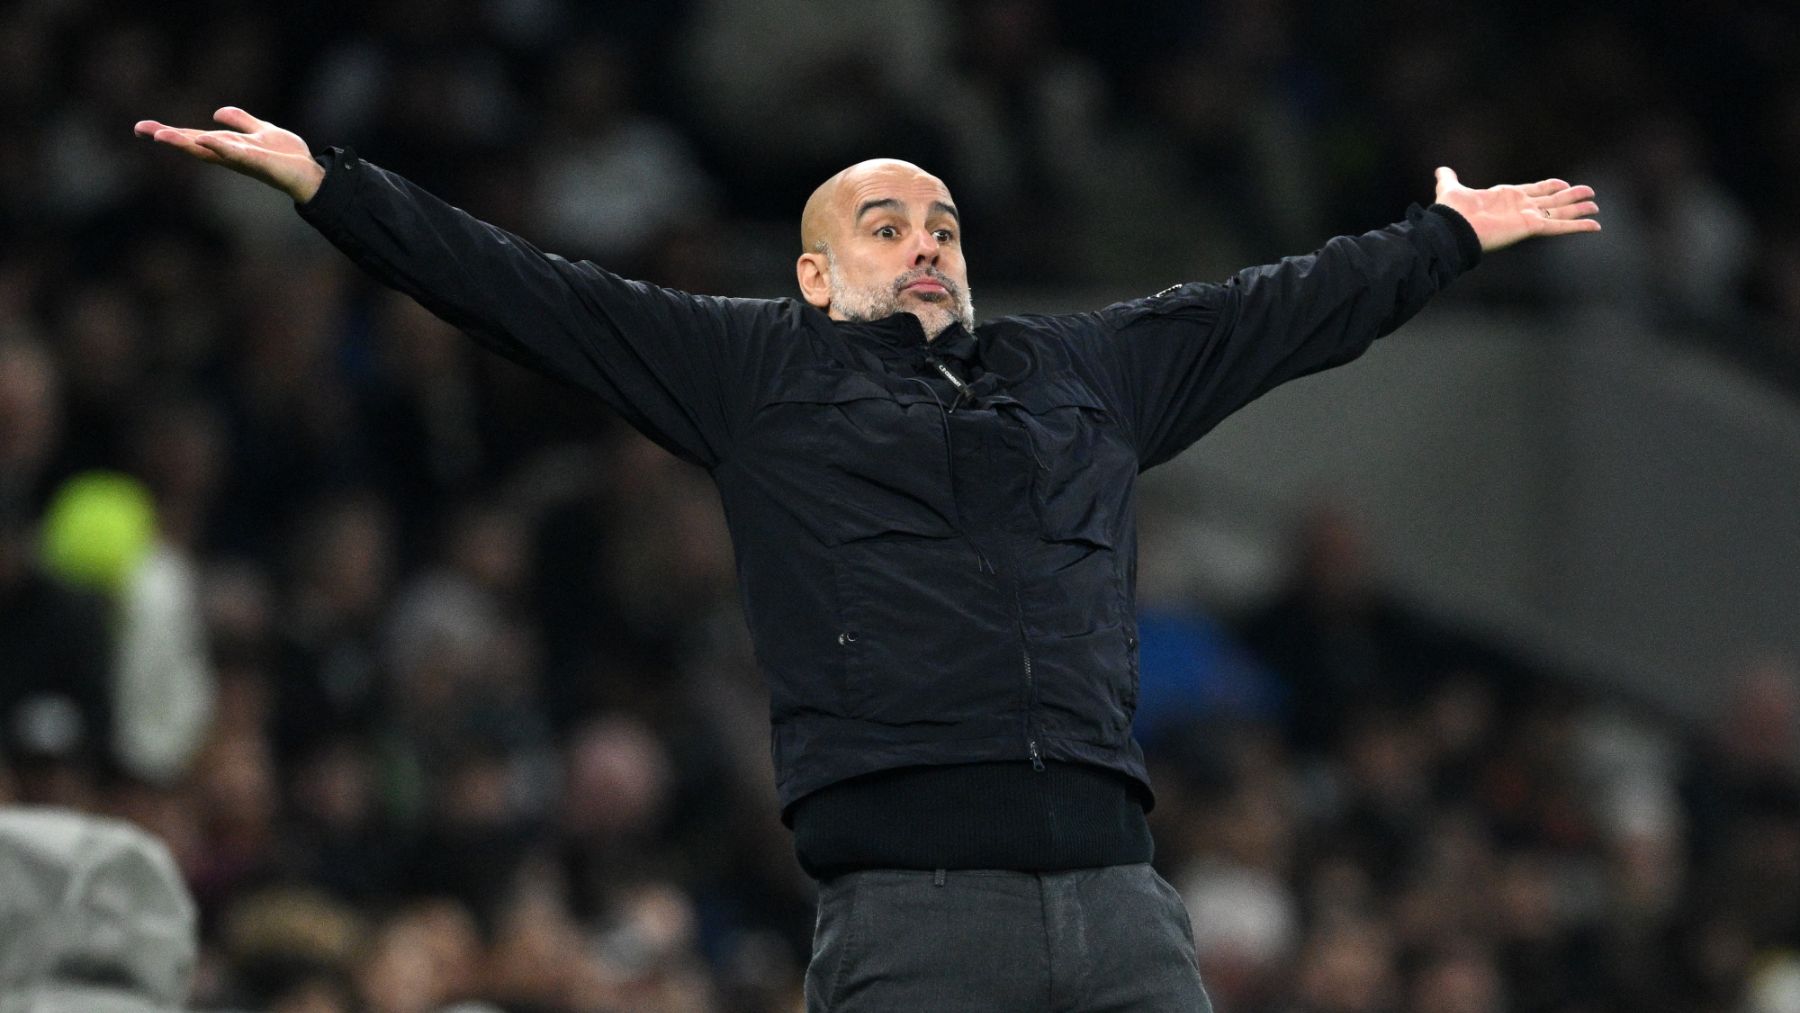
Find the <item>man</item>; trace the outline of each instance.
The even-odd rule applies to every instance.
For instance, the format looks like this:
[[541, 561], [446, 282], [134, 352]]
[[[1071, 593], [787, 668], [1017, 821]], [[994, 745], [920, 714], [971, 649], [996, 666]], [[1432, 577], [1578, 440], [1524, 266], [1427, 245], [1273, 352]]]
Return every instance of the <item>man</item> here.
[[664, 447], [707, 468], [718, 486], [733, 539], [747, 619], [772, 692], [773, 749], [782, 809], [802, 863], [823, 885], [807, 993], [810, 1010], [1205, 1010], [1182, 902], [1150, 868], [1149, 783], [1129, 731], [1136, 690], [1134, 479], [1276, 383], [1352, 359], [1488, 251], [1531, 237], [1596, 230], [1591, 190], [1554, 180], [1474, 191], [1440, 168], [1436, 204], [1395, 225], [1214, 284], [1190, 284], [1083, 315], [1007, 318], [974, 327], [958, 210], [943, 183], [914, 166], [886, 159], [857, 164], [826, 181], [806, 204], [797, 274], [803, 301], [719, 299], [665, 290], [545, 254], [337, 148], [316, 162], [303, 139], [230, 106], [214, 115], [228, 130], [179, 129], [143, 120], [137, 134], [255, 177], [291, 195], [303, 216], [363, 267], [493, 348], [592, 391]]

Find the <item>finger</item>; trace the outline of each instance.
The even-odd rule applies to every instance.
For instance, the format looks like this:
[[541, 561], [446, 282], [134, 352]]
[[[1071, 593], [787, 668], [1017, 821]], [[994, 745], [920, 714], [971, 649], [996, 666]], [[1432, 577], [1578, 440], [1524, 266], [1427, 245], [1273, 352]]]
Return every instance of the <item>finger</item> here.
[[216, 110], [213, 116], [215, 121], [243, 132], [249, 133], [263, 128], [266, 124], [242, 109], [234, 106], [227, 106]]
[[194, 140], [208, 131], [192, 128], [181, 128], [164, 125], [159, 125], [157, 129], [152, 135], [152, 140], [166, 133], [182, 139]]
[[1545, 209], [1553, 220], [1574, 220], [1597, 214], [1599, 209], [1596, 203], [1591, 201], [1587, 201], [1576, 204], [1557, 208], [1549, 208]]
[[244, 161], [249, 157], [251, 149], [234, 135], [224, 132], [213, 131], [201, 134], [193, 139], [197, 145], [227, 161]]
[[1551, 178], [1527, 185], [1523, 188], [1528, 196], [1537, 197], [1547, 196], [1569, 188], [1569, 183], [1560, 179]]
[[1439, 166], [1434, 173], [1439, 191], [1460, 185], [1458, 178], [1454, 170], [1446, 166]]
[[1544, 228], [1544, 235], [1560, 235], [1602, 231], [1602, 226], [1600, 222], [1591, 218], [1579, 218], [1570, 220], [1553, 219], [1546, 222]]
[[1563, 206], [1591, 199], [1595, 196], [1595, 192], [1591, 186], [1582, 185], [1570, 187], [1547, 196], [1535, 198], [1533, 202], [1536, 206], [1554, 208]]
[[1542, 218], [1538, 223], [1538, 231], [1546, 235], [1558, 235], [1572, 232], [1599, 231], [1601, 223], [1591, 217], [1562, 217]]
[[194, 142], [205, 132], [190, 128], [180, 128], [161, 125], [152, 133], [151, 139], [157, 142], [183, 148], [192, 147]]
[[205, 132], [194, 128], [178, 128], [153, 120], [141, 120], [134, 125], [134, 134], [144, 139], [155, 140], [160, 133], [167, 131], [184, 138], [191, 139]]
[[1547, 219], [1572, 220], [1597, 214], [1599, 209], [1595, 201], [1579, 198], [1592, 196], [1591, 187], [1573, 187], [1550, 197], [1533, 199], [1530, 203], [1532, 212], [1538, 214]]
[[217, 162], [222, 160], [217, 153], [198, 143], [197, 138], [201, 132], [185, 129], [162, 126], [151, 135], [151, 140], [180, 150], [187, 154], [208, 162]]

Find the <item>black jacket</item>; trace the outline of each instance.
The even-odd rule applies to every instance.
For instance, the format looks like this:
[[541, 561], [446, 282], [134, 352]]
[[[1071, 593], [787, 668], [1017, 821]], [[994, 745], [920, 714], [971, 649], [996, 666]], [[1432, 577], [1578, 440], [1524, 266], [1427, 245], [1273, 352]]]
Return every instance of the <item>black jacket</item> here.
[[722, 494], [750, 630], [771, 690], [774, 759], [784, 817], [808, 793], [871, 771], [987, 761], [1065, 761], [1117, 771], [1149, 792], [1141, 752], [1129, 734], [1136, 693], [1134, 486], [1137, 473], [1175, 455], [1236, 409], [1283, 381], [1348, 361], [1405, 320], [1480, 256], [1473, 229], [1449, 208], [1413, 209], [1406, 221], [1213, 284], [1190, 284], [1086, 314], [1000, 318], [969, 334], [956, 325], [928, 345], [910, 313], [868, 323], [838, 323], [803, 302], [698, 296], [620, 278], [590, 263], [571, 263], [446, 205], [399, 177], [334, 148], [322, 188], [300, 213], [363, 267], [495, 350], [591, 391], [665, 448], [708, 469]]

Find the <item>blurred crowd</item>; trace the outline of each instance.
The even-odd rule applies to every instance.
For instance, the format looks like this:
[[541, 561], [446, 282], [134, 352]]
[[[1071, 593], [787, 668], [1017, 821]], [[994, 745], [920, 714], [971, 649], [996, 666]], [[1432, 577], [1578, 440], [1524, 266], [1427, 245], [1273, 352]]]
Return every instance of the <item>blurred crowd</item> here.
[[[813, 897], [775, 814], [764, 693], [738, 613], [730, 548], [710, 483], [575, 394], [483, 353], [405, 298], [369, 285], [268, 190], [130, 139], [137, 118], [197, 126], [225, 103], [361, 154], [557, 251], [696, 292], [788, 295], [799, 207], [816, 182], [859, 157], [898, 154], [942, 174], [968, 220], [972, 280], [1005, 292], [1154, 291], [1395, 219], [1446, 163], [1472, 183], [1563, 175], [1601, 190], [1607, 240], [1493, 259], [1456, 296], [1705, 343], [1776, 378], [1800, 371], [1800, 15], [1790, 4], [1567, 6], [994, 0], [821, 4], [813, 0], [398, 0], [282, 6], [22, 0], [0, 10], [0, 799], [121, 815], [167, 842], [200, 907], [203, 944], [195, 1006], [292, 1012], [794, 1010], [810, 934]], [[1145, 597], [1142, 735], [1156, 769], [1158, 864], [1190, 901], [1207, 979], [1224, 1013], [1800, 1011], [1800, 788], [1793, 776], [1796, 673], [1787, 659], [1721, 660], [1724, 725], [1690, 728], [1593, 690], [1385, 598], [1349, 523], [1324, 512], [1298, 532], [1291, 587], [1244, 615], [1211, 616], [1190, 596]], [[1146, 533], [1145, 560], [1177, 553]]]
[[[1161, 803], [1151, 815], [1161, 865], [1189, 902], [1204, 976], [1220, 1010], [1259, 1013], [1773, 1013], [1800, 1009], [1800, 669], [1784, 657], [1749, 657], [1721, 669], [1717, 724], [1695, 728], [1416, 609], [1382, 589], [1359, 526], [1339, 509], [1324, 507], [1301, 524], [1290, 579], [1270, 600], [1222, 624], [1164, 585], [1141, 601], [1142, 697], [1138, 722]], [[1146, 565], [1164, 569], [1180, 550], [1147, 539]]]
[[[249, 248], [268, 250], [280, 234], [259, 197], [119, 141], [138, 118], [204, 127], [214, 107], [235, 103], [323, 145], [345, 145], [546, 246], [678, 287], [753, 295], [789, 294], [797, 209], [820, 179], [875, 152], [910, 158], [943, 176], [962, 205], [974, 283], [985, 290], [1135, 294], [1313, 248], [1326, 236], [1384, 225], [1430, 194], [1433, 167], [1449, 163], [1472, 185], [1562, 176], [1598, 187], [1607, 235], [1500, 258], [1459, 287], [1459, 295], [1582, 320], [1621, 334], [1663, 333], [1698, 341], [1800, 387], [1800, 196], [1789, 183], [1800, 167], [1800, 12], [1781, 0], [1698, 6], [1665, 1], [1578, 8], [1516, 0], [1469, 6], [1394, 0], [1350, 7], [1311, 0], [1009, 0], [852, 2], [703, 0], [394, 0], [281, 6], [174, 0], [153, 10], [101, 0], [19, 0], [0, 12], [0, 117], [10, 142], [0, 154], [0, 228], [15, 241], [3, 263], [14, 312], [69, 313], [72, 280], [126, 280], [139, 300], [182, 286], [182, 269], [216, 279]], [[203, 335], [223, 321], [190, 320]]]

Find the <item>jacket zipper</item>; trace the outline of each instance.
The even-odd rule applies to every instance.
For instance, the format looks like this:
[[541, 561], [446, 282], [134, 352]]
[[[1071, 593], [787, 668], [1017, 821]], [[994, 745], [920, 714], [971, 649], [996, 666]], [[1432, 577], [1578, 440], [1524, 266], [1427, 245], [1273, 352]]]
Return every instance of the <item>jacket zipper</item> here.
[[1021, 655], [1027, 691], [1026, 738], [1028, 753], [1034, 772], [1045, 773], [1045, 767], [1038, 741], [1037, 710], [1037, 689], [1023, 616], [1022, 603], [1016, 574], [1012, 580], [1015, 605], [1015, 616], [1020, 638]]
[[994, 566], [968, 529], [962, 513], [955, 480], [956, 460], [948, 416], [963, 403], [964, 397], [970, 393], [969, 388], [944, 364], [934, 356], [928, 355], [926, 360], [938, 369], [960, 391], [951, 407], [946, 408], [936, 393], [923, 379], [916, 377], [909, 378], [925, 389], [937, 403], [940, 409], [941, 430], [944, 438], [946, 465], [949, 470], [950, 488], [956, 519], [956, 526], [976, 557], [978, 572], [996, 573]]
[[1027, 648], [1023, 652], [1024, 668], [1030, 696], [1027, 717], [1027, 745], [1034, 772], [1043, 773], [1046, 769], [1042, 759], [1035, 731], [1036, 722], [1035, 709], [1036, 690], [1029, 652]]
[[[1037, 689], [1025, 626], [1021, 594], [1016, 571], [1011, 578], [1014, 601], [1014, 615], [1020, 639], [1020, 648], [1027, 693], [1026, 726], [1026, 742], [1029, 759], [1035, 772], [1044, 773], [1046, 768], [1038, 741], [1037, 708]], [[962, 522], [959, 499], [956, 495], [954, 478], [956, 461], [950, 435], [948, 416], [953, 409], [943, 410], [941, 417], [952, 483], [951, 489], [958, 516], [958, 524], [976, 554], [979, 567], [992, 575], [998, 572]], [[972, 393], [954, 372], [935, 356], [928, 356], [926, 360], [959, 390], [956, 406], [960, 406], [965, 396]], [[1013, 562], [1007, 553], [1009, 565]]]

